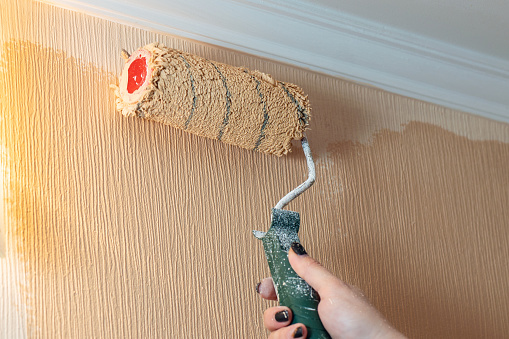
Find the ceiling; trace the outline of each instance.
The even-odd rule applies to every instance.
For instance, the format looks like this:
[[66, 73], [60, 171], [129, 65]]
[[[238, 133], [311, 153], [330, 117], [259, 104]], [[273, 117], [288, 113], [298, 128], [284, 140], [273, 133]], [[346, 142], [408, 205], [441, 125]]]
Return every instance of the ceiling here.
[[487, 54], [492, 56], [509, 60], [509, 1], [505, 0], [369, 0], [362, 1], [354, 0], [312, 0], [314, 4], [349, 14], [384, 25], [439, 40], [465, 48]]

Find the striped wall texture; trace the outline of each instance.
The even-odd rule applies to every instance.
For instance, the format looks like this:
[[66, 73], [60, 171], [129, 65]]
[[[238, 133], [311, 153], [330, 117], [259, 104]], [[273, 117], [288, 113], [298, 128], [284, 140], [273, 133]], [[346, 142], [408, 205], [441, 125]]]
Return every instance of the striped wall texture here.
[[503, 338], [509, 333], [509, 264], [509, 170], [509, 126], [362, 85], [229, 50], [140, 29], [26, 0], [7, 0], [0, 9], [1, 41], [0, 95], [1, 105], [0, 135], [5, 192], [3, 207], [7, 216], [0, 256], [0, 338], [79, 338], [261, 338], [267, 335], [262, 322], [262, 311], [275, 303], [261, 300], [253, 287], [269, 273], [261, 244], [250, 231], [269, 229], [271, 209], [279, 199], [306, 178], [306, 162], [298, 142], [291, 153], [280, 158], [232, 146], [149, 120], [126, 118], [116, 111], [112, 82], [116, 84], [125, 61], [119, 55], [122, 48], [131, 51], [154, 41], [214, 61], [264, 72], [283, 82], [301, 85], [313, 108], [308, 139], [316, 161], [317, 184], [287, 207], [301, 214], [300, 238], [308, 252], [345, 281], [361, 288], [376, 307], [401, 331], [412, 338]]

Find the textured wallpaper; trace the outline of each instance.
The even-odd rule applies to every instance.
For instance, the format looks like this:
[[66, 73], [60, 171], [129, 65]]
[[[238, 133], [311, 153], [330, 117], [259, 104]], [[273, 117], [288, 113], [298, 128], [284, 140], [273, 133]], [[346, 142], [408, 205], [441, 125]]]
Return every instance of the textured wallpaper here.
[[358, 285], [394, 326], [412, 338], [501, 338], [509, 332], [508, 306], [509, 252], [509, 126], [372, 88], [209, 45], [143, 30], [30, 1], [8, 1], [1, 9], [1, 41], [0, 94], [1, 105], [0, 140], [6, 154], [2, 161], [5, 174], [5, 207], [4, 253], [0, 258], [0, 338], [22, 337], [24, 333], [39, 338], [205, 338], [260, 338], [266, 336], [261, 315], [273, 302], [264, 301], [255, 293], [255, 284], [269, 274], [261, 244], [252, 236], [251, 229], [268, 230], [271, 209], [282, 196], [306, 178], [306, 163], [298, 142], [290, 155], [279, 158], [204, 139], [155, 122], [124, 117], [115, 110], [113, 89], [123, 65], [120, 49], [132, 50], [155, 41], [220, 62], [256, 69], [301, 86], [310, 98], [312, 116], [308, 137], [316, 162], [317, 184], [288, 207], [301, 214], [301, 239], [309, 253], [350, 284]]

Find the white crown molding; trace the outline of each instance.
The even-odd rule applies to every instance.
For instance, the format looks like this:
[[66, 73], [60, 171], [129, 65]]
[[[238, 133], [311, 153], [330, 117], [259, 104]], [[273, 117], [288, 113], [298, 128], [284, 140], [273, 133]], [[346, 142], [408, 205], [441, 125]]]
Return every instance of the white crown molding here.
[[138, 26], [151, 28], [188, 38], [229, 48], [373, 85], [392, 92], [501, 121], [509, 122], [509, 60], [499, 59], [476, 51], [472, 51], [366, 20], [313, 4], [311, 0], [275, 1], [251, 0], [197, 0], [191, 1], [159, 0], [50, 0], [45, 2]]

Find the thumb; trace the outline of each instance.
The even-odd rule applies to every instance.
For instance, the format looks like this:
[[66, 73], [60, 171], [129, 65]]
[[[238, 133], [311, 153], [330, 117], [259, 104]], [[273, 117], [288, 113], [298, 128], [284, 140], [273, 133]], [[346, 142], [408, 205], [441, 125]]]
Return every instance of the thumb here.
[[301, 244], [295, 241], [291, 246], [291, 250], [289, 251], [288, 258], [291, 265], [295, 272], [320, 294], [320, 293], [325, 291], [325, 289], [335, 286], [342, 285], [342, 282], [318, 262], [308, 255]]

